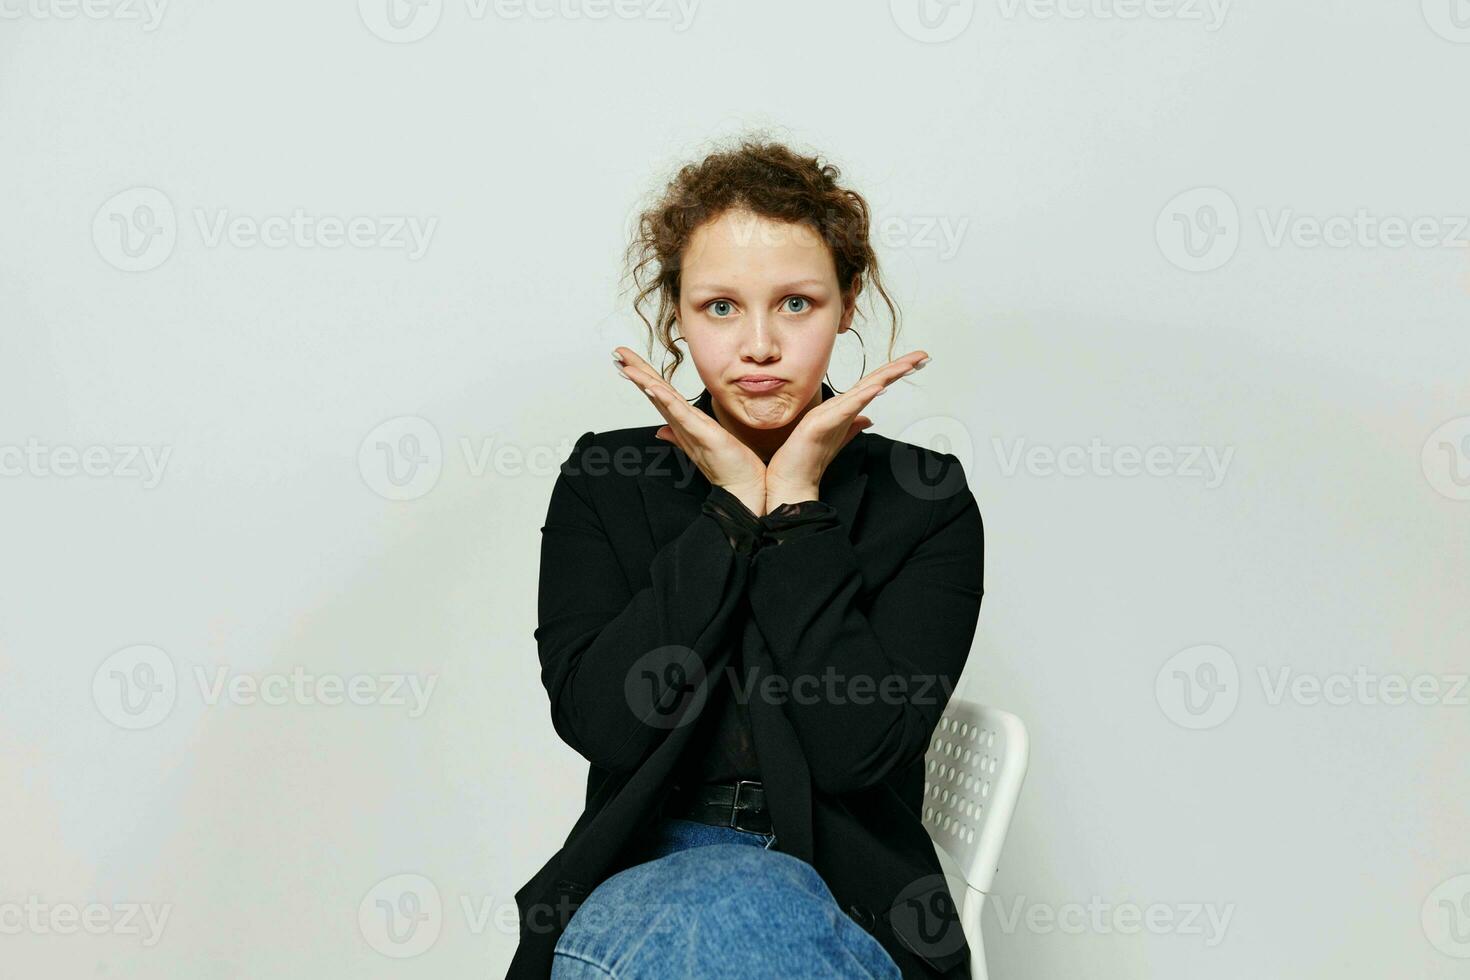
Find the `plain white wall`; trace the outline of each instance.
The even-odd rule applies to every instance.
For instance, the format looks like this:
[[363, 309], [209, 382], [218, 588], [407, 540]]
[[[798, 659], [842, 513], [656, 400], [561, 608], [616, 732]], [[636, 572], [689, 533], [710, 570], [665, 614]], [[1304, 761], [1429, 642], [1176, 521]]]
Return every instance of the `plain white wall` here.
[[[987, 524], [987, 595], [962, 694], [1020, 713], [1034, 735], [1033, 761], [985, 924], [995, 977], [1460, 978], [1470, 954], [1470, 692], [1466, 692], [1470, 491], [1470, 264], [1464, 111], [1470, 43], [1450, 1], [1311, 3], [1098, 0], [869, 3], [431, 0], [391, 21], [386, 0], [324, 4], [0, 1], [0, 799], [0, 972], [57, 977], [501, 976], [515, 943], [513, 893], [556, 848], [580, 811], [584, 764], [553, 735], [533, 643], [539, 528], [557, 463], [582, 431], [653, 423], [652, 409], [611, 370], [609, 348], [642, 339], [617, 289], [621, 251], [638, 199], [710, 140], [759, 127], [830, 156], [876, 208], [883, 266], [906, 315], [901, 352], [923, 346], [935, 362], [875, 407], [878, 432], [960, 452]], [[316, 678], [272, 705], [231, 684], [290, 682], [298, 669]], [[845, 341], [831, 375], [840, 388], [858, 375]], [[330, 247], [332, 227], [357, 218], [359, 243]], [[420, 919], [389, 931], [381, 903]], [[1153, 449], [1153, 473], [1114, 470]], [[361, 703], [321, 703], [354, 683]], [[885, 331], [864, 328], [873, 366]], [[1418, 219], [1418, 243], [1390, 240]]]

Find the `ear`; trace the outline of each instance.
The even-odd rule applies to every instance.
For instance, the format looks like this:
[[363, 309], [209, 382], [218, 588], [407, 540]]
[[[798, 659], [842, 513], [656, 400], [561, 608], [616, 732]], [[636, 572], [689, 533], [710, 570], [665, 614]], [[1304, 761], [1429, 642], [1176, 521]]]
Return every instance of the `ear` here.
[[850, 327], [856, 311], [856, 302], [861, 289], [861, 279], [855, 276], [849, 288], [843, 295], [843, 310], [838, 328], [839, 334], [847, 331]]

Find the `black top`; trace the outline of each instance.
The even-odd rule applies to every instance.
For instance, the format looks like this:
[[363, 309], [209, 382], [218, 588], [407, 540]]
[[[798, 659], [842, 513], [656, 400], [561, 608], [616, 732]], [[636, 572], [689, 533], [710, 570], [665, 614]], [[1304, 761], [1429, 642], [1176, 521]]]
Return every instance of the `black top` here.
[[[821, 476], [821, 499], [837, 510], [838, 526], [760, 549], [748, 564], [735, 553], [721, 523], [701, 509], [712, 488], [697, 468], [691, 474], [651, 424], [580, 435], [557, 475], [542, 526], [535, 642], [552, 724], [560, 738], [587, 762], [585, 806], [561, 844], [515, 894], [521, 935], [507, 980], [545, 980], [573, 911], [620, 866], [619, 854], [658, 811], [707, 703], [682, 725], [686, 671], [649, 669], [649, 652], [692, 650], [712, 678], [738, 655], [752, 670], [798, 682], [821, 675], [822, 696], [748, 700], [775, 839], [771, 848], [813, 865], [841, 909], [863, 922], [907, 977], [965, 977], [968, 949], [933, 841], [923, 826], [926, 751], [971, 650], [983, 594], [984, 536], [980, 512], [957, 456], [864, 431], [838, 452]], [[825, 691], [832, 661], [841, 668], [833, 682], [854, 685]]]
[[[685, 782], [731, 782], [742, 779], [760, 779], [760, 769], [753, 742], [747, 702], [750, 680], [744, 673], [738, 657], [734, 657], [711, 686], [710, 703], [700, 717], [698, 728], [678, 766], [678, 780]], [[720, 524], [737, 555], [747, 562], [761, 549], [839, 525], [836, 509], [824, 501], [812, 500], [783, 504], [759, 518], [737, 497], [718, 485], [712, 487], [700, 509]], [[749, 616], [748, 605], [742, 602], [741, 617]]]

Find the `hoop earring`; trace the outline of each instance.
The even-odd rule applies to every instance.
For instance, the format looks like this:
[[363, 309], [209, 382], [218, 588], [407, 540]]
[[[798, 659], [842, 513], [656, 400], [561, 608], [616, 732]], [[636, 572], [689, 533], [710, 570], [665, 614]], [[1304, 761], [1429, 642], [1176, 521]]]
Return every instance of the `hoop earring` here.
[[[859, 376], [859, 380], [866, 375], [866, 351], [860, 334], [855, 327], [849, 327], [849, 331], [857, 335], [860, 343], [860, 349], [862, 352], [862, 368]], [[836, 388], [831, 382], [828, 374], [824, 372], [824, 378], [830, 387], [832, 387], [835, 393], [840, 394], [844, 393]]]

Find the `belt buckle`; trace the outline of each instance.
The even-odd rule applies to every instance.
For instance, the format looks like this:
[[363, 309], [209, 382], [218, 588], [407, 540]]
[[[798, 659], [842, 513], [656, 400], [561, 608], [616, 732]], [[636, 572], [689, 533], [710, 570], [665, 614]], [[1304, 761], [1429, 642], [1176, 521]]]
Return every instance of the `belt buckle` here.
[[732, 802], [732, 810], [729, 824], [730, 828], [739, 830], [738, 822], [740, 810], [739, 806], [740, 802], [741, 787], [748, 784], [753, 786], [760, 787], [762, 782], [755, 780], [748, 780], [742, 779], [736, 781], [735, 785], [734, 796]]

